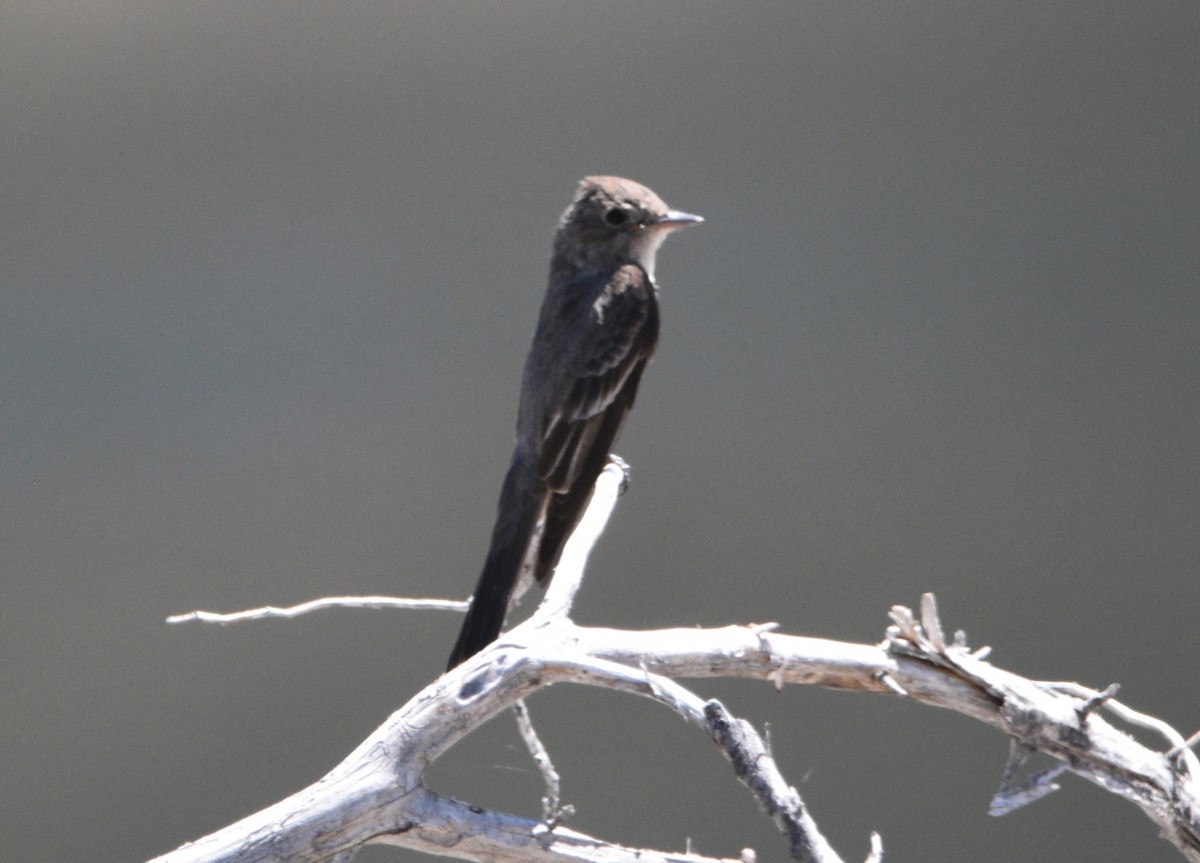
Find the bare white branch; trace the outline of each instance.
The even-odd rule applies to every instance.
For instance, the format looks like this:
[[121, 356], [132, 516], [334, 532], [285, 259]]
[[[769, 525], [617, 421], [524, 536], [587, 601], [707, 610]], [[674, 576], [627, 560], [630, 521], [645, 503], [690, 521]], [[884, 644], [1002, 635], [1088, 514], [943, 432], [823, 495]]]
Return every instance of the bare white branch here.
[[[387, 833], [392, 844], [407, 844], [415, 825], [410, 796], [420, 789], [424, 768], [468, 732], [535, 689], [561, 681], [604, 686], [655, 698], [700, 727], [706, 727], [703, 702], [670, 677], [749, 677], [895, 695], [895, 688], [880, 681], [881, 671], [913, 700], [951, 709], [998, 728], [1026, 746], [1063, 761], [1075, 773], [1138, 804], [1189, 860], [1200, 861], [1200, 821], [1195, 771], [1175, 768], [1164, 752], [1149, 750], [1093, 713], [1081, 724], [1076, 709], [1092, 692], [1064, 693], [1060, 684], [1043, 685], [993, 667], [965, 651], [931, 656], [920, 643], [896, 642], [873, 646], [762, 632], [751, 626], [635, 632], [579, 627], [564, 620], [539, 625], [530, 620], [417, 695], [326, 778], [284, 802], [222, 832], [162, 860], [320, 859], [342, 848], [313, 845], [316, 836], [346, 835], [347, 847]], [[559, 836], [563, 828], [505, 819], [504, 836], [491, 836], [480, 826], [471, 827], [471, 846], [449, 845], [441, 852], [474, 860], [490, 857], [478, 850], [489, 842], [510, 843], [515, 823], [525, 824], [527, 842]], [[232, 852], [277, 831], [285, 823], [287, 839], [275, 836], [269, 845], [288, 852], [280, 856], [245, 857]], [[453, 828], [421, 820], [428, 832], [449, 831]]]
[[198, 610], [170, 616], [165, 620], [169, 624], [196, 622], [230, 624], [244, 621], [274, 618], [293, 618], [316, 611], [332, 608], [433, 610], [446, 610], [464, 612], [469, 608], [469, 601], [462, 601], [438, 599], [412, 599], [382, 596], [342, 596], [320, 598], [288, 607], [269, 606], [227, 613]]
[[881, 836], [876, 832], [870, 833], [870, 851], [864, 863], [882, 863], [883, 857], [883, 846]]
[[613, 457], [596, 481], [591, 498], [582, 518], [565, 545], [544, 598], [533, 615], [539, 622], [567, 617], [583, 579], [586, 565], [590, 553], [606, 526], [619, 497], [628, 484], [628, 467], [622, 460]]
[[[721, 744], [740, 775], [784, 831], [796, 860], [837, 861], [753, 729], [679, 684], [675, 678], [752, 677], [783, 686], [790, 683], [885, 694], [953, 710], [993, 726], [1011, 738], [1018, 750], [1008, 764], [996, 805], [1006, 811], [1046, 793], [1065, 769], [1137, 804], [1186, 859], [1200, 863], [1200, 769], [1186, 739], [1164, 723], [1118, 704], [1111, 689], [1100, 693], [1072, 684], [1035, 682], [984, 662], [985, 650], [971, 651], [961, 631], [948, 643], [932, 596], [922, 598], [920, 620], [906, 607], [894, 606], [886, 640], [875, 646], [780, 634], [773, 624], [634, 632], [577, 626], [567, 617], [589, 552], [611, 512], [626, 474], [612, 465], [601, 476], [581, 526], [568, 544], [546, 600], [529, 619], [423, 689], [320, 781], [277, 804], [158, 859], [162, 861], [323, 861], [372, 841], [480, 862], [718, 863], [714, 858], [621, 847], [565, 829], [559, 824], [492, 812], [439, 796], [423, 786], [426, 768], [465, 735], [540, 688], [564, 682], [606, 687], [654, 699], [715, 738], [724, 734]], [[284, 609], [259, 609], [227, 616], [196, 612], [178, 619], [240, 620], [294, 615], [322, 607], [464, 607], [462, 602], [342, 597]], [[1110, 724], [1102, 711], [1163, 735], [1171, 751], [1153, 751]], [[1012, 780], [1024, 752], [1042, 751], [1062, 764], [1017, 786]], [[874, 835], [869, 861], [879, 861], [883, 846]], [[755, 859], [754, 850], [744, 849], [739, 859]]]

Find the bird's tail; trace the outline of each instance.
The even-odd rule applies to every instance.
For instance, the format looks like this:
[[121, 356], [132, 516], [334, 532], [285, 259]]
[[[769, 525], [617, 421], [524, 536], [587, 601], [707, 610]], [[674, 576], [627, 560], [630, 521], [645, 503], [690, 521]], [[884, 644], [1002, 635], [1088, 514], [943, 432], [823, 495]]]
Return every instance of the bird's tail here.
[[494, 641], [501, 631], [508, 609], [511, 596], [521, 570], [527, 559], [544, 503], [544, 495], [532, 490], [524, 466], [519, 458], [514, 458], [502, 488], [496, 521], [488, 554], [474, 592], [471, 604], [450, 657], [448, 668], [452, 669]]

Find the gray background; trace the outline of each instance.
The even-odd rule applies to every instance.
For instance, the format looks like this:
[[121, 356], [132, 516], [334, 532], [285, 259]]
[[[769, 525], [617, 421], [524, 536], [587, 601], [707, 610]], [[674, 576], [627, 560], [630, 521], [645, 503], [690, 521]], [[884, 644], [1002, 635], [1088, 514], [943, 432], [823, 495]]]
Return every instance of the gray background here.
[[[511, 440], [518, 378], [543, 286], [552, 225], [584, 173], [626, 173], [709, 222], [669, 241], [659, 259], [665, 334], [620, 447], [635, 478], [596, 554], [577, 612], [580, 621], [634, 627], [774, 620], [793, 633], [879, 641], [888, 607], [936, 591], [948, 624], [993, 647], [998, 664], [1032, 677], [1122, 684], [1125, 700], [1190, 732], [1200, 724], [1196, 683], [1200, 547], [1200, 289], [1198, 252], [1200, 8], [1192, 3], [388, 4], [6, 3], [0, 35], [3, 195], [0, 205], [0, 525], [3, 777], [0, 781], [0, 859], [138, 861], [216, 828], [313, 781], [441, 668], [460, 619], [448, 613], [344, 612], [227, 628], [164, 626], [168, 613], [289, 603], [338, 592], [465, 597], [478, 573]], [[840, 850], [861, 860], [869, 829], [882, 830], [890, 861], [1173, 860], [1138, 811], [1071, 777], [1060, 794], [1000, 821], [985, 815], [1008, 743], [969, 719], [888, 699], [737, 682], [696, 686], [771, 730], [779, 758]], [[727, 855], [753, 844], [767, 860], [783, 857], [778, 838], [710, 745], [665, 710], [628, 698], [564, 687], [531, 703], [579, 813], [570, 826], [625, 842]], [[431, 784], [473, 801], [535, 814], [542, 787], [504, 717], [438, 764]], [[377, 848], [372, 862], [407, 856]]]

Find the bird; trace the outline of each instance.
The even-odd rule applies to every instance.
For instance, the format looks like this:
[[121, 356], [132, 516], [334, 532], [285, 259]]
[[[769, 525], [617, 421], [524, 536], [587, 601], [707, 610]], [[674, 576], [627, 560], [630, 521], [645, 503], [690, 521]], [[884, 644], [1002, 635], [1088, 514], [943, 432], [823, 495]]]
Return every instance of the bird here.
[[548, 284], [522, 377], [514, 453], [502, 486], [490, 546], [448, 666], [451, 670], [493, 642], [500, 633], [516, 587], [530, 577], [543, 587], [549, 583], [563, 547], [585, 510], [594, 484], [610, 457], [610, 450], [635, 400], [640, 380], [657, 347], [660, 322], [655, 279], [655, 253], [668, 234], [703, 221], [702, 217], [669, 208], [657, 194], [637, 182], [616, 176], [589, 176], [580, 181], [573, 199], [560, 218], [554, 234]]

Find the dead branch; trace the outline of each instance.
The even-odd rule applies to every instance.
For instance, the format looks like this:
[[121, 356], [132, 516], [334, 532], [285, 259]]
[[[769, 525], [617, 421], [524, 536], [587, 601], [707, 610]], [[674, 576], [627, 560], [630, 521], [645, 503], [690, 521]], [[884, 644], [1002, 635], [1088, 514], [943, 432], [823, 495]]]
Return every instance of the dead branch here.
[[[1136, 804], [1188, 860], [1200, 862], [1200, 767], [1188, 741], [1168, 726], [1119, 703], [1112, 688], [1099, 692], [1072, 684], [1037, 682], [1006, 672], [985, 661], [986, 649], [971, 651], [962, 632], [946, 639], [932, 596], [923, 597], [920, 619], [905, 607], [894, 607], [886, 639], [875, 646], [779, 634], [775, 624], [637, 631], [576, 626], [568, 616], [590, 550], [615, 505], [625, 474], [613, 464], [600, 477], [586, 516], [568, 544], [544, 602], [530, 619], [501, 636], [492, 646], [428, 685], [322, 779], [275, 805], [157, 859], [157, 863], [191, 861], [318, 861], [349, 853], [367, 842], [399, 845], [430, 853], [477, 861], [717, 863], [717, 858], [622, 847], [571, 831], [556, 822], [557, 801], [542, 822], [470, 806], [425, 788], [425, 769], [466, 734], [540, 688], [564, 682], [606, 687], [656, 700], [717, 740], [742, 780], [785, 833], [793, 859], [825, 863], [840, 860], [820, 834], [795, 789], [786, 783], [754, 728], [676, 682], [678, 678], [755, 677], [781, 687], [788, 683], [885, 694], [953, 710], [1002, 730], [1014, 744], [992, 812], [1007, 812], [1056, 790], [1055, 778], [1068, 770]], [[1163, 735], [1167, 750], [1151, 750], [1111, 724], [1102, 712]], [[1017, 768], [1035, 750], [1060, 761], [1062, 766], [1014, 785]], [[881, 843], [872, 835], [870, 861], [881, 860]]]

